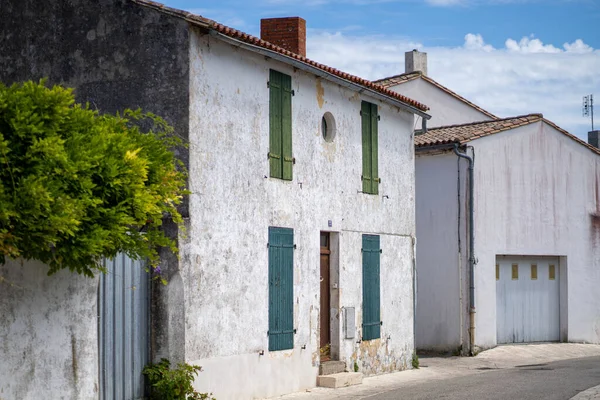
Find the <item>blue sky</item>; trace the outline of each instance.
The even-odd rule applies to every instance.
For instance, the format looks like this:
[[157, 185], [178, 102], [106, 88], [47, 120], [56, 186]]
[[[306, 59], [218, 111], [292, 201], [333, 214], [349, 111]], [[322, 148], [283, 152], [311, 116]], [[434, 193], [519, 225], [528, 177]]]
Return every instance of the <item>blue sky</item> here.
[[594, 92], [596, 99], [597, 128], [600, 125], [600, 0], [301, 0], [209, 1], [191, 0], [163, 0], [166, 5], [190, 11], [258, 36], [261, 17], [300, 16], [307, 20], [307, 53], [310, 58], [369, 79], [376, 79], [404, 72], [403, 63], [404, 52], [416, 48], [428, 52], [429, 76], [500, 117], [537, 112], [585, 140], [590, 123], [581, 116], [581, 97]]

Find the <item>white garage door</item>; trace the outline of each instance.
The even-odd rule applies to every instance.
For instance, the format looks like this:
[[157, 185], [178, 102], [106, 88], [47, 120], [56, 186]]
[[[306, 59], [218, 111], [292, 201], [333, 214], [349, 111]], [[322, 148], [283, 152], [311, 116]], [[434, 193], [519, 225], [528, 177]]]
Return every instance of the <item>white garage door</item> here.
[[497, 258], [496, 271], [497, 321], [497, 343], [518, 343], [552, 341], [558, 341], [560, 337], [559, 302], [559, 265], [558, 258], [545, 257], [541, 258], [529, 257], [523, 257], [515, 258], [504, 256]]

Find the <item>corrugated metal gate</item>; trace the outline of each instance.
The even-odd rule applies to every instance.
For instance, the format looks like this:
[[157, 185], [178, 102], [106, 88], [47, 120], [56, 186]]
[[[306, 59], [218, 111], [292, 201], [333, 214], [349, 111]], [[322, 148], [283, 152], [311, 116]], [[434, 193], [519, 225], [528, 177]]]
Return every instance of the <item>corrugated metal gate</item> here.
[[513, 343], [555, 341], [560, 340], [559, 299], [559, 258], [545, 257], [504, 257], [497, 258], [496, 271], [497, 321], [497, 343]]
[[105, 266], [108, 272], [101, 275], [98, 299], [99, 319], [99, 343], [100, 363], [99, 367], [100, 395], [100, 400], [135, 400], [144, 398], [144, 378], [141, 371], [148, 361], [149, 303], [149, 275], [145, 270], [144, 262], [132, 260], [121, 254], [113, 260], [105, 260]]

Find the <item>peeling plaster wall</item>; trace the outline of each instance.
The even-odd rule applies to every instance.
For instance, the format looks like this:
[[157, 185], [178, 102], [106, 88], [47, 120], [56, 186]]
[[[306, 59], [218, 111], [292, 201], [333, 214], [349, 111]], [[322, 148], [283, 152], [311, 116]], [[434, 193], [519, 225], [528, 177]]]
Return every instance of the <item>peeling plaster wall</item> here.
[[[152, 112], [162, 117], [174, 127], [176, 133], [185, 142], [188, 136], [189, 30], [187, 21], [132, 3], [128, 0], [59, 0], [44, 2], [33, 0], [2, 0], [0, 30], [0, 82], [7, 84], [31, 79], [36, 81], [47, 76], [49, 84], [62, 84], [74, 88], [77, 101], [89, 104], [92, 109], [113, 113], [128, 108]], [[179, 258], [164, 248], [160, 252], [162, 270], [170, 282], [169, 287], [153, 284], [153, 314], [152, 356], [155, 361], [166, 356], [175, 362], [184, 360], [183, 307], [169, 308], [169, 304], [183, 304], [183, 291], [179, 269]], [[165, 219], [165, 229], [169, 237], [178, 238], [179, 232], [174, 224]], [[187, 148], [177, 148], [176, 153], [186, 166], [188, 162]], [[180, 207], [181, 215], [187, 217], [187, 197]]]
[[[600, 229], [593, 215], [600, 215], [600, 156], [557, 131], [549, 125], [540, 122], [473, 141], [475, 151], [476, 256], [478, 260], [475, 275], [477, 309], [476, 320], [476, 344], [484, 349], [496, 345], [496, 307], [495, 256], [499, 254], [561, 256], [561, 269], [566, 267], [563, 262], [566, 256], [567, 294], [566, 316], [568, 341], [600, 343], [600, 298], [597, 291], [600, 286]], [[561, 320], [566, 317], [561, 309]]]
[[97, 300], [98, 280], [80, 276], [68, 271], [62, 271], [52, 276], [47, 276], [48, 267], [38, 262], [25, 262], [22, 267], [20, 261], [9, 261], [0, 268], [0, 400], [54, 399], [98, 399]]
[[[190, 50], [190, 218], [189, 243], [184, 251], [190, 262], [184, 269], [186, 359], [205, 368], [195, 383], [198, 389], [213, 392], [219, 400], [266, 397], [315, 387], [319, 361], [319, 234], [320, 230], [340, 232], [340, 307], [357, 307], [356, 326], [361, 327], [362, 276], [361, 233], [380, 233], [382, 245], [381, 299], [384, 341], [372, 341], [362, 353], [356, 339], [343, 340], [340, 357], [352, 371], [352, 360], [358, 357], [361, 370], [368, 374], [406, 368], [413, 353], [412, 284], [412, 238], [414, 234], [414, 161], [412, 139], [413, 115], [288, 66], [225, 43], [213, 37], [192, 33]], [[297, 330], [293, 350], [268, 352], [268, 226], [292, 227], [297, 248], [294, 254], [294, 326]], [[269, 178], [268, 150], [269, 146], [269, 67], [290, 75], [295, 95], [292, 99], [293, 151], [296, 161], [292, 182]], [[382, 180], [379, 195], [361, 194], [362, 161], [360, 103], [362, 99], [379, 104], [379, 169]], [[332, 143], [325, 142], [321, 135], [321, 116], [328, 111], [335, 117], [337, 133]]]
[[[468, 303], [468, 284], [465, 280], [468, 266], [467, 260], [468, 244], [466, 233], [467, 222], [466, 205], [467, 201], [466, 190], [467, 183], [466, 162], [457, 163], [458, 157], [452, 152], [434, 154], [418, 154], [416, 158], [416, 215], [417, 237], [417, 297], [416, 326], [416, 345], [417, 349], [440, 351], [457, 351], [467, 338], [466, 333], [461, 326], [461, 311]], [[460, 211], [459, 208], [459, 175], [460, 177]]]
[[[427, 112], [433, 117], [427, 121], [428, 127], [435, 127], [479, 121], [491, 120], [490, 117], [451, 95], [445, 92], [438, 87], [422, 79], [418, 78], [389, 88], [390, 89], [427, 105], [431, 109]], [[416, 127], [420, 128], [420, 118]]]

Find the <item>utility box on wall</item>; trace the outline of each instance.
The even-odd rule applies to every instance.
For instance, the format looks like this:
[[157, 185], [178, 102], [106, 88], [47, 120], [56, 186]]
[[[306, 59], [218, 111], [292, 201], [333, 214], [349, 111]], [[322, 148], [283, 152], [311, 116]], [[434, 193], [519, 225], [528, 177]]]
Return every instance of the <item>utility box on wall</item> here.
[[344, 321], [345, 339], [351, 339], [355, 338], [356, 325], [355, 322], [355, 307], [345, 307], [344, 310]]

